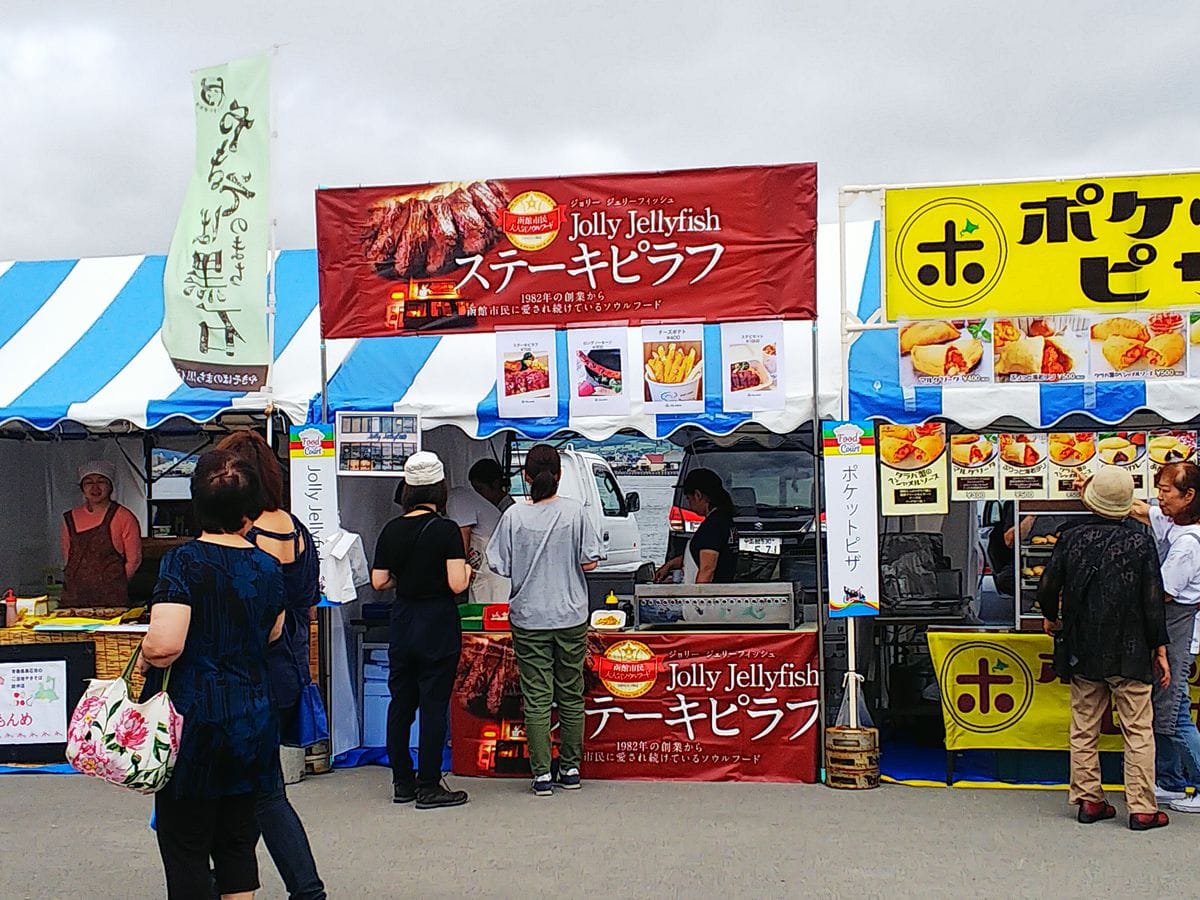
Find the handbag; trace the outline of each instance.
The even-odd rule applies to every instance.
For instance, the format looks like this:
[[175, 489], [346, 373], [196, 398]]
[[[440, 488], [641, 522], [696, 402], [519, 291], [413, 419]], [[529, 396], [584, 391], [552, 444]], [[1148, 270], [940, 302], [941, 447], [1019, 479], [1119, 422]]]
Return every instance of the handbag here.
[[[301, 687], [296, 713], [296, 734], [298, 746], [307, 748], [330, 738], [327, 717], [319, 687], [310, 680]], [[308, 672], [307, 663], [301, 668], [296, 656], [294, 642], [285, 636], [294, 670]]]
[[297, 711], [297, 727], [299, 746], [306, 748], [329, 739], [329, 733], [327, 717], [319, 689], [315, 683], [310, 682], [302, 688]]
[[72, 714], [68, 727], [66, 759], [78, 772], [145, 794], [153, 794], [166, 785], [170, 779], [178, 751], [184, 718], [177, 713], [167, 694], [170, 668], [164, 672], [162, 689], [143, 703], [130, 699], [130, 682], [141, 648], [140, 643], [133, 653], [121, 677], [113, 680], [92, 679]]

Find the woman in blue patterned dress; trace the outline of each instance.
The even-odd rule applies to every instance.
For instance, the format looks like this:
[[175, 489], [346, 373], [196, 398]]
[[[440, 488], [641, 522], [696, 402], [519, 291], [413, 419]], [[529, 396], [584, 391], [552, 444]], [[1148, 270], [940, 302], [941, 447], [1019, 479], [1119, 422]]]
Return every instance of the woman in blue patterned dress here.
[[259, 885], [255, 850], [259, 837], [255, 800], [278, 788], [278, 723], [269, 687], [267, 648], [283, 631], [284, 586], [279, 563], [242, 536], [261, 511], [260, 485], [252, 468], [228, 452], [217, 450], [200, 457], [192, 481], [193, 510], [202, 533], [197, 540], [173, 549], [163, 559], [151, 604], [151, 624], [142, 646], [142, 665], [148, 670], [144, 697], [161, 689], [164, 670], [170, 667], [169, 696], [184, 721], [174, 772], [169, 783], [155, 797], [157, 837], [166, 875], [168, 898], [212, 898], [211, 863], [222, 898], [251, 898]]

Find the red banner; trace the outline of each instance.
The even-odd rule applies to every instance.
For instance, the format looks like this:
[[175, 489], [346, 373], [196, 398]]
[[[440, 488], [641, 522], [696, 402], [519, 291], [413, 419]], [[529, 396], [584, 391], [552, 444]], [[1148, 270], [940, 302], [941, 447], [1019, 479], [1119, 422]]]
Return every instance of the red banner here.
[[317, 190], [316, 212], [322, 333], [326, 338], [380, 336], [406, 332], [569, 326], [601, 322], [640, 324], [684, 319], [708, 321], [816, 318], [816, 164], [793, 164], [767, 167], [738, 167], [639, 174], [475, 181], [419, 185]]
[[[816, 634], [808, 632], [654, 633], [590, 634], [586, 679], [583, 777], [599, 779], [812, 782], [817, 780], [819, 724], [819, 671]], [[451, 707], [452, 762], [455, 774], [470, 776], [529, 776], [529, 766], [516, 664], [509, 635], [464, 634], [462, 659]]]

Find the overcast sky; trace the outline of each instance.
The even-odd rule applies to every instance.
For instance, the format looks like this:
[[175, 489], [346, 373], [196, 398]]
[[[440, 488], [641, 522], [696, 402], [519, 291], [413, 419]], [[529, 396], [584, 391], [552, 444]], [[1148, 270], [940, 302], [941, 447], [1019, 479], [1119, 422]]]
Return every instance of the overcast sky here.
[[822, 220], [835, 219], [838, 186], [1199, 168], [1200, 5], [1096, 2], [822, 2], [497, 0], [493, 2], [254, 2], [59, 2], [4, 0], [0, 29], [0, 260], [166, 252], [195, 152], [189, 71], [281, 45], [272, 70], [276, 109], [273, 188], [282, 248], [313, 247], [313, 190], [319, 185], [377, 184], [816, 160], [819, 164]]

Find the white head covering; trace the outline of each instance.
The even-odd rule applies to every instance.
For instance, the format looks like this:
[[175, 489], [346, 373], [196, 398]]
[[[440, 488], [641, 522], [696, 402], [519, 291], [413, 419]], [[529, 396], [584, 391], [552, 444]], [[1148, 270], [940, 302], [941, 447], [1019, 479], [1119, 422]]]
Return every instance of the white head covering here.
[[1134, 490], [1133, 476], [1123, 467], [1103, 465], [1087, 483], [1083, 490], [1081, 499], [1085, 506], [1093, 512], [1103, 517], [1113, 519], [1122, 519], [1128, 516], [1132, 509]]
[[78, 469], [78, 482], [81, 483], [89, 475], [100, 475], [108, 479], [111, 485], [115, 486], [115, 480], [116, 471], [113, 463], [105, 460], [94, 460], [81, 465]]
[[443, 481], [445, 477], [444, 468], [442, 463], [436, 454], [428, 451], [421, 451], [410, 456], [404, 465], [404, 478], [407, 485], [415, 487], [433, 485]]

